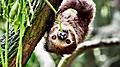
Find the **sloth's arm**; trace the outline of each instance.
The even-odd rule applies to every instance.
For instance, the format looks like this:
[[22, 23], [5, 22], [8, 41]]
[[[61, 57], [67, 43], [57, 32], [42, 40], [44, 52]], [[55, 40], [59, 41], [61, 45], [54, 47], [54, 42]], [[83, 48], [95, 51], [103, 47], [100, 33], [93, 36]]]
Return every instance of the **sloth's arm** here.
[[62, 4], [61, 5], [58, 10], [57, 15], [60, 14], [66, 10], [70, 8], [71, 8], [75, 9], [78, 13], [78, 17], [80, 17], [84, 22], [87, 18], [89, 20], [85, 21], [89, 23], [88, 21], [92, 21], [89, 19], [93, 18], [95, 11], [95, 5], [93, 1], [91, 0], [63, 0]]
[[63, 2], [62, 2], [60, 7], [59, 8], [57, 13], [59, 13], [57, 14], [61, 13], [70, 8], [76, 9], [78, 12], [84, 12], [93, 10], [95, 7], [95, 5], [93, 1], [91, 0], [63, 0]]
[[63, 0], [63, 1], [60, 7], [59, 8], [57, 13], [56, 16], [59, 14], [61, 14], [66, 10], [71, 8], [76, 10], [78, 14], [77, 14], [80, 20], [78, 21], [83, 22], [87, 22], [82, 24], [85, 24], [81, 26], [88, 26], [90, 22], [91, 22], [94, 17], [95, 11], [96, 11], [94, 2], [92, 1], [94, 0]]

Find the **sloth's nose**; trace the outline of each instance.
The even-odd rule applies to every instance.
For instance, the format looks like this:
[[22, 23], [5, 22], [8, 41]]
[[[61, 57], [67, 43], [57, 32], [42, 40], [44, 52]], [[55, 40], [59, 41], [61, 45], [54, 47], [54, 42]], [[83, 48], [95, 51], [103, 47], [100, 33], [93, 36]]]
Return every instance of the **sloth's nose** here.
[[58, 39], [63, 40], [67, 39], [68, 35], [68, 31], [67, 30], [63, 30], [63, 32], [59, 31], [58, 31], [57, 35]]

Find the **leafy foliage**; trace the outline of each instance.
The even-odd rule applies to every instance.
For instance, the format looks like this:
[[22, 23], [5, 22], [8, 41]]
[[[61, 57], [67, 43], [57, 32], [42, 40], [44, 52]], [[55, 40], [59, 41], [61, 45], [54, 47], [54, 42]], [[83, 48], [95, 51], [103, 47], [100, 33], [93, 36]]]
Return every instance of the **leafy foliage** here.
[[[12, 26], [14, 27], [14, 31], [17, 32], [18, 30], [19, 29], [20, 29], [19, 40], [18, 52], [16, 62], [16, 67], [18, 67], [17, 65], [19, 64], [19, 67], [21, 67], [23, 66], [21, 65], [22, 61], [22, 39], [24, 35], [25, 30], [27, 26], [30, 26], [30, 22], [33, 18], [34, 13], [33, 11], [33, 7], [32, 9], [31, 2], [33, 1], [27, 0], [2, 0], [0, 4], [1, 4], [2, 11], [1, 9], [2, 14], [1, 17], [5, 19], [6, 25], [6, 39], [5, 52], [5, 67], [8, 67], [8, 43], [9, 39], [8, 41], [9, 35], [9, 26], [13, 25]], [[2, 64], [4, 64], [4, 60], [3, 59]], [[4, 55], [0, 55], [2, 56]], [[3, 57], [2, 58], [4, 59]]]

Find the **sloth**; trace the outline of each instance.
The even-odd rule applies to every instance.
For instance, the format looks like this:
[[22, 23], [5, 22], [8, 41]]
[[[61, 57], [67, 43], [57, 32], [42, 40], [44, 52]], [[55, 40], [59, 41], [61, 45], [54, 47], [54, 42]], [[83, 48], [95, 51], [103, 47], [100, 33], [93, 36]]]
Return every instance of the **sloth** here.
[[61, 55], [65, 54], [69, 54], [73, 53], [73, 52], [76, 48], [78, 45], [79, 44], [84, 40], [87, 33], [89, 29], [89, 25], [92, 21], [94, 17], [96, 9], [95, 10], [95, 5], [93, 1], [91, 0], [63, 0], [63, 3], [62, 1], [61, 5], [58, 10], [56, 16], [60, 15], [61, 22], [63, 31], [61, 33], [57, 19], [55, 21], [53, 25], [53, 26], [49, 32], [45, 46], [44, 46], [47, 51], [56, 53]]

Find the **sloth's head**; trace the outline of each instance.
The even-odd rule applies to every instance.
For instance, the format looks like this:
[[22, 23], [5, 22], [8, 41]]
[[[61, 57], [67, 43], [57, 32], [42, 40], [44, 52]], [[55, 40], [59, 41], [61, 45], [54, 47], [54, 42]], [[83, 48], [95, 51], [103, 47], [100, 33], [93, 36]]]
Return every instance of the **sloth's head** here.
[[[78, 44], [82, 42], [84, 40], [85, 36], [87, 33], [89, 28], [88, 26], [90, 22], [91, 22], [94, 17], [95, 11], [95, 5], [93, 1], [91, 0], [63, 0], [62, 4], [61, 5], [58, 10], [58, 14], [56, 15], [60, 14], [60, 17], [62, 24], [63, 31], [61, 32], [59, 28], [59, 25], [56, 23], [57, 21], [54, 22], [54, 24], [49, 33], [49, 35], [47, 39], [48, 39], [46, 44], [45, 47], [47, 51], [49, 51], [60, 54], [69, 54], [73, 52], [76, 48]], [[71, 8], [77, 11], [75, 12], [72, 10], [69, 11], [70, 8], [71, 10]]]
[[60, 54], [69, 54], [73, 52], [77, 46], [76, 43], [77, 45], [76, 41], [77, 37], [76, 39], [76, 34], [72, 26], [71, 26], [67, 23], [65, 23], [61, 26], [63, 26], [63, 31], [61, 32], [59, 28], [58, 24], [53, 26], [50, 31], [48, 38], [48, 40], [45, 46], [45, 47], [47, 50], [48, 51], [54, 52]]

